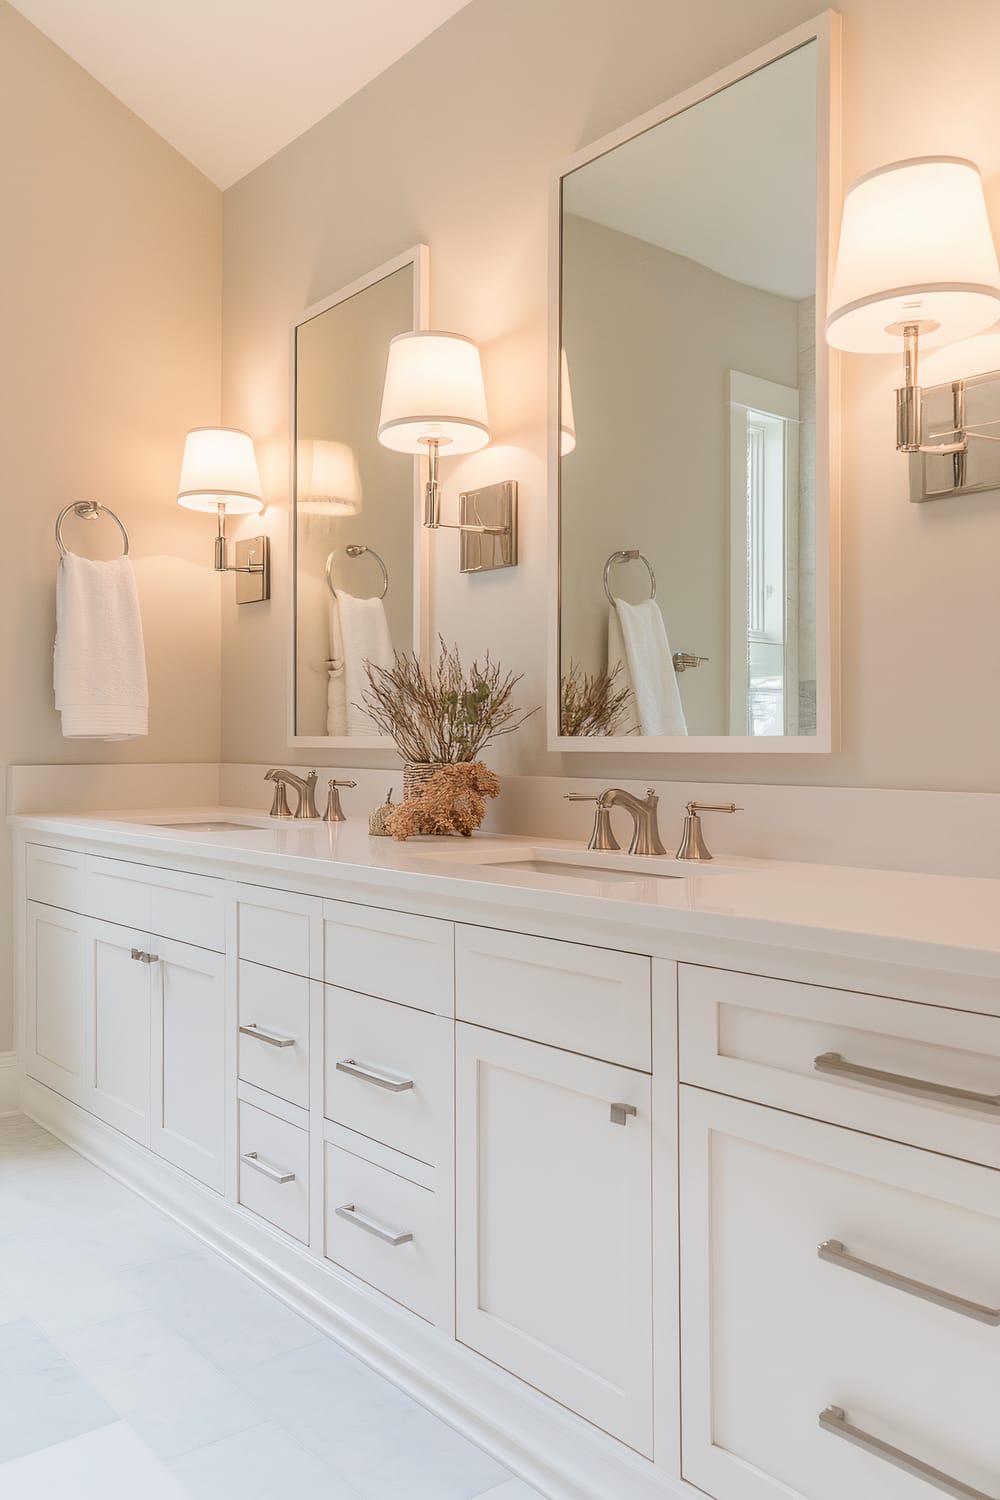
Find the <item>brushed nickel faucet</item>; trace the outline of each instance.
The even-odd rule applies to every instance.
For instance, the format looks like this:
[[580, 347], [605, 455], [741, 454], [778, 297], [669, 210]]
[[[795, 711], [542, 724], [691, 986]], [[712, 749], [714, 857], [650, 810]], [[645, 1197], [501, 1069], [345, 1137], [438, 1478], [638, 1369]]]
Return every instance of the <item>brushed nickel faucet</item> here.
[[328, 782], [328, 797], [326, 809], [324, 815], [324, 821], [331, 822], [347, 821], [340, 799], [339, 788], [355, 788], [357, 784], [355, 780], [339, 780], [331, 778]]
[[[315, 770], [310, 771], [307, 777], [303, 778], [286, 769], [272, 768], [265, 774], [265, 780], [274, 782], [275, 787], [270, 816], [277, 818], [293, 818], [299, 820], [319, 820], [315, 799], [315, 792], [318, 776]], [[297, 792], [297, 801], [294, 815], [289, 808], [285, 789], [290, 786]]]
[[595, 822], [588, 848], [592, 850], [612, 851], [621, 848], [615, 838], [610, 821], [610, 810], [616, 806], [622, 806], [632, 815], [633, 831], [628, 853], [634, 855], [660, 856], [668, 854], [659, 836], [657, 812], [659, 799], [651, 787], [643, 800], [620, 788], [612, 787], [596, 796], [575, 793], [566, 795], [565, 801], [596, 801]]
[[717, 811], [731, 814], [743, 810], [734, 804], [711, 804], [692, 801], [687, 804], [682, 839], [676, 855], [677, 860], [709, 861], [713, 858], [704, 840], [699, 813], [706, 811]]

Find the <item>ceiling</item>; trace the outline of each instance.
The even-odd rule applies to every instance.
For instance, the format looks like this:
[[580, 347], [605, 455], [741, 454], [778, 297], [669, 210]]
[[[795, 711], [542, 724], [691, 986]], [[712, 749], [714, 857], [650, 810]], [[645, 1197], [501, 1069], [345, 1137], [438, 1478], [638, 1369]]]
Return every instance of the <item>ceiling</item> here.
[[14, 7], [220, 187], [228, 187], [349, 98], [466, 5], [468, 0], [243, 0], [14, 0]]
[[787, 55], [579, 169], [564, 181], [565, 210], [687, 257], [730, 279], [798, 301], [815, 293], [816, 204], [816, 66], [814, 44]]

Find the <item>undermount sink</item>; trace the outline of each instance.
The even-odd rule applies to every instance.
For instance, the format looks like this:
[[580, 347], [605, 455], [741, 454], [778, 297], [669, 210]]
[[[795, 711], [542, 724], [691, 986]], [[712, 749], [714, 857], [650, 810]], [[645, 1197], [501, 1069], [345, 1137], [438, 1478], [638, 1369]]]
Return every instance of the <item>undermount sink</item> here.
[[683, 874], [658, 868], [627, 869], [540, 858], [529, 858], [522, 860], [499, 859], [482, 861], [482, 867], [501, 868], [507, 870], [518, 870], [545, 876], [586, 880], [591, 881], [634, 883], [639, 880], [651, 877], [659, 879], [682, 880]]
[[179, 831], [202, 832], [261, 832], [260, 824], [238, 822], [226, 820], [209, 820], [186, 821], [171, 823], [163, 823], [152, 825], [160, 828]]

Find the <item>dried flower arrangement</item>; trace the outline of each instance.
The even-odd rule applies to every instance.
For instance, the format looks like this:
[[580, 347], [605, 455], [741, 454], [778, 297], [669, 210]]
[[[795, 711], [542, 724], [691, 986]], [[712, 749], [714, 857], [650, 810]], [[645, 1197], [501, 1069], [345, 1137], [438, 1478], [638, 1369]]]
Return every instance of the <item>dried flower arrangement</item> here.
[[413, 834], [447, 835], [457, 833], [468, 838], [482, 823], [486, 809], [486, 798], [496, 798], [500, 792], [500, 779], [482, 762], [444, 764], [438, 767], [417, 795], [388, 810], [384, 820], [386, 830], [396, 839], [404, 840]]
[[618, 683], [621, 664], [617, 663], [611, 671], [604, 669], [592, 674], [584, 673], [576, 663], [570, 661], [569, 668], [561, 680], [561, 735], [566, 736], [608, 736], [619, 733], [629, 710], [630, 689]]
[[534, 711], [519, 711], [510, 700], [521, 675], [505, 674], [487, 651], [482, 661], [474, 661], [467, 672], [463, 669], [457, 646], [448, 649], [440, 637], [440, 654], [434, 665], [425, 668], [416, 655], [396, 653], [392, 668], [365, 663], [370, 688], [363, 693], [364, 705], [379, 732], [392, 738], [405, 761], [423, 764], [473, 763], [496, 737], [514, 732]]

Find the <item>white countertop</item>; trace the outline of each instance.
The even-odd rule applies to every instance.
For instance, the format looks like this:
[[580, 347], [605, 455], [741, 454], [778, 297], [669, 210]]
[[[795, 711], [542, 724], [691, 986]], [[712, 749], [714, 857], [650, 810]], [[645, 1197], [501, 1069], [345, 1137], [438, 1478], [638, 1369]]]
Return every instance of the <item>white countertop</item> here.
[[[14, 815], [10, 825], [51, 839], [72, 838], [114, 847], [119, 853], [194, 857], [200, 869], [211, 859], [235, 870], [270, 870], [283, 877], [331, 878], [330, 896], [343, 884], [393, 893], [470, 899], [492, 910], [494, 921], [513, 909], [608, 922], [665, 935], [682, 933], [779, 945], [837, 955], [961, 972], [1000, 981], [1000, 880], [722, 857], [705, 866], [622, 854], [589, 854], [581, 843], [509, 836], [397, 840], [369, 837], [366, 820], [350, 819], [344, 823], [276, 822], [258, 812], [235, 808], [205, 807], [82, 815]], [[251, 825], [237, 830], [201, 832], [165, 828], [164, 823], [228, 819]], [[511, 866], [534, 860], [552, 864], [581, 861], [585, 870], [537, 872]]]

